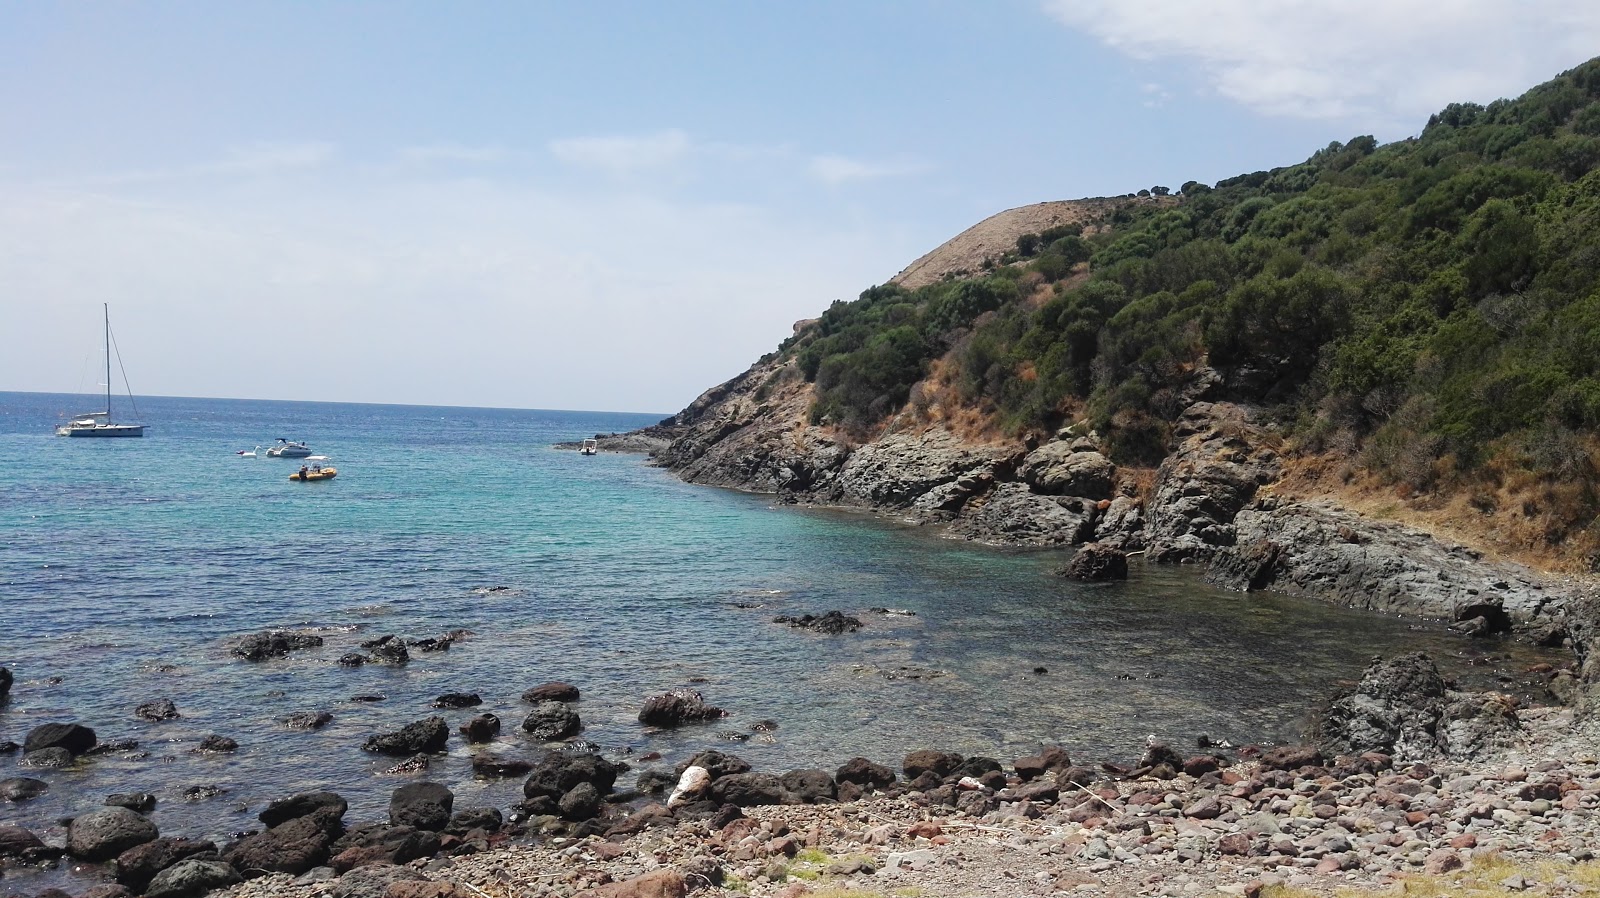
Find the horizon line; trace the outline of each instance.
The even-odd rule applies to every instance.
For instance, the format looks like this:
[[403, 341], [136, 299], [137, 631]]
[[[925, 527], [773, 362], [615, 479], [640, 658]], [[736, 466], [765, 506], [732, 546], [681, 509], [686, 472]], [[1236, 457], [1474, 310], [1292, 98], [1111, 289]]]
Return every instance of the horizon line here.
[[[330, 400], [258, 398], [259, 397], [186, 396], [163, 394], [144, 394], [151, 399], [173, 399], [215, 401], [231, 401], [386, 406], [409, 408], [427, 408], [504, 411], [524, 411], [596, 414], [657, 415], [664, 418], [674, 416], [676, 412], [661, 413], [657, 412], [589, 409], [534, 408], [389, 402]], [[0, 390], [0, 395], [57, 396], [90, 397], [101, 395], [96, 393]]]

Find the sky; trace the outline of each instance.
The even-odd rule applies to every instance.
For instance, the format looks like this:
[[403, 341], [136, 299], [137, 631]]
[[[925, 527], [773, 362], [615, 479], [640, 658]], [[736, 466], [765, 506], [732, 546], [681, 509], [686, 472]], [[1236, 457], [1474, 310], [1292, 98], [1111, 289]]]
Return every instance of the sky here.
[[101, 304], [105, 302], [134, 394], [672, 413], [776, 347], [795, 323], [894, 275], [916, 258], [986, 216], [1018, 205], [1206, 181], [1301, 161], [1330, 142], [1369, 133], [1386, 142], [1411, 136], [1444, 104], [1513, 96], [1600, 52], [1600, 5], [1588, 0], [846, 0], [803, 3], [470, 2], [0, 4], [0, 391], [97, 392]]

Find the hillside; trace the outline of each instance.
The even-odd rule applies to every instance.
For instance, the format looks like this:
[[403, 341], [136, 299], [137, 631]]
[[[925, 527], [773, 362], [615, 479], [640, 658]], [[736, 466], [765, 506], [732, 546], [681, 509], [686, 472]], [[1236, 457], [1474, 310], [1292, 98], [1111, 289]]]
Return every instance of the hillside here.
[[990, 217], [852, 302], [836, 302], [741, 376], [714, 388], [654, 432], [665, 444], [657, 459], [689, 480], [777, 494], [786, 500], [868, 507], [963, 538], [1040, 548], [1101, 544], [1084, 559], [1141, 551], [1149, 560], [1196, 563], [1224, 586], [1306, 594], [1375, 610], [1446, 618], [1479, 635], [1516, 628], [1550, 642], [1564, 639], [1572, 590], [1518, 565], [1587, 573], [1600, 556], [1600, 59], [1509, 100], [1447, 106], [1415, 138], [1383, 145], [1366, 135], [1326, 146], [1299, 164], [1181, 188], [1176, 194], [1037, 204]]

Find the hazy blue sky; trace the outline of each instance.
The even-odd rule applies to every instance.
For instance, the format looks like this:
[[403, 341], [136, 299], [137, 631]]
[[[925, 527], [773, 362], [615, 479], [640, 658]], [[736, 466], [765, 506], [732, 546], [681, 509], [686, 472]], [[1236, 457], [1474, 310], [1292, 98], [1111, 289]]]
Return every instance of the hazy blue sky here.
[[5, 3], [0, 19], [0, 390], [95, 390], [100, 302], [107, 302], [136, 393], [671, 412], [744, 367], [833, 300], [852, 297], [979, 219], [1014, 205], [1202, 181], [1299, 161], [1326, 143], [1370, 132], [1387, 141], [1411, 135], [1445, 102], [1510, 96], [1600, 52], [1600, 5], [1588, 0], [1217, 0], [993, 0], [983, 3], [850, 1], [803, 3]]

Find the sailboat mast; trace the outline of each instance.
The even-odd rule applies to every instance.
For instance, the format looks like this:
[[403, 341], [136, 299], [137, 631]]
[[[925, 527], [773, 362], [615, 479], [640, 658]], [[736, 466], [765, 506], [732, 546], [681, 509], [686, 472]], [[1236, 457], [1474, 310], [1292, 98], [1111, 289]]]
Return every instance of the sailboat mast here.
[[105, 330], [106, 381], [106, 397], [105, 412], [108, 422], [111, 410], [111, 369], [108, 303], [104, 303], [103, 307]]

